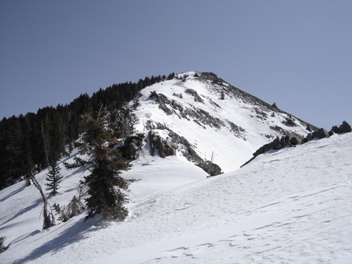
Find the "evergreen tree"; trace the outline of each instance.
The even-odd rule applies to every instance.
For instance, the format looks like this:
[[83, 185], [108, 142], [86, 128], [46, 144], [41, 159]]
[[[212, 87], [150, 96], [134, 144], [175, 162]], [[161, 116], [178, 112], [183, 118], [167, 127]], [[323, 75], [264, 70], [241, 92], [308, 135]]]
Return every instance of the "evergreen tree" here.
[[[48, 167], [52, 159], [56, 159], [66, 152], [66, 146], [76, 140], [83, 131], [83, 119], [79, 118], [85, 113], [90, 113], [93, 117], [93, 113], [97, 112], [102, 104], [106, 105], [114, 114], [121, 114], [119, 119], [111, 118], [115, 124], [115, 135], [126, 136], [133, 133], [133, 123], [135, 119], [125, 107], [126, 103], [135, 98], [142, 89], [157, 82], [164, 81], [166, 76], [153, 76], [141, 79], [136, 83], [128, 82], [119, 84], [115, 84], [105, 89], [101, 89], [91, 97], [87, 94], [82, 94], [68, 105], [58, 105], [56, 108], [52, 107], [46, 107], [38, 109], [37, 113], [27, 113], [25, 116], [21, 115], [17, 117], [3, 118], [0, 122], [0, 189], [12, 184], [25, 177], [28, 184], [30, 181], [30, 174], [38, 172]], [[174, 78], [175, 74], [171, 73], [166, 78], [170, 79]], [[138, 102], [135, 100], [134, 108], [138, 107]]]
[[47, 186], [46, 190], [50, 191], [50, 195], [52, 195], [54, 196], [58, 193], [59, 185], [61, 182], [63, 177], [60, 173], [60, 169], [58, 165], [56, 160], [53, 160], [48, 168], [48, 172], [47, 175], [46, 180], [48, 183], [44, 184]]
[[102, 215], [104, 219], [109, 220], [116, 219], [122, 221], [127, 216], [128, 212], [124, 205], [127, 201], [127, 197], [124, 191], [128, 189], [129, 181], [120, 176], [121, 170], [126, 170], [130, 167], [125, 160], [121, 157], [121, 153], [117, 147], [117, 141], [113, 136], [113, 132], [109, 127], [108, 118], [110, 113], [105, 109], [98, 114], [98, 118], [94, 119], [88, 114], [84, 115], [85, 131], [82, 138], [83, 142], [80, 147], [81, 153], [87, 153], [91, 158], [87, 163], [89, 167], [90, 174], [84, 177], [83, 184], [87, 185], [87, 197], [85, 200], [88, 211], [87, 218], [91, 218], [98, 214]]

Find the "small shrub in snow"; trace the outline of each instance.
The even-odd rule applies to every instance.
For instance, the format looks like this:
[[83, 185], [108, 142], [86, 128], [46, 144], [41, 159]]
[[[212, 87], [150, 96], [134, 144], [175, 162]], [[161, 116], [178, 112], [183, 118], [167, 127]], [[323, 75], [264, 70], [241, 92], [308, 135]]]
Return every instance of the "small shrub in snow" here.
[[75, 196], [74, 196], [68, 205], [60, 207], [60, 205], [56, 203], [53, 206], [54, 211], [59, 215], [58, 219], [63, 222], [65, 222], [69, 220], [69, 219], [82, 213], [84, 210], [85, 209], [83, 203]]

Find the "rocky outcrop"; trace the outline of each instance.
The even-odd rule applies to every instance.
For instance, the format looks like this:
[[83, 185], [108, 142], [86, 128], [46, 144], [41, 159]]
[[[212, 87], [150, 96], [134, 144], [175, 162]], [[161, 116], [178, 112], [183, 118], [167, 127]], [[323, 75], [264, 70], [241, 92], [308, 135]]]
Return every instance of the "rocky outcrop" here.
[[205, 103], [204, 102], [204, 100], [198, 95], [197, 91], [196, 91], [193, 89], [187, 89], [186, 88], [185, 93], [192, 95], [194, 97], [194, 101], [197, 102]]
[[150, 145], [151, 155], [155, 155], [156, 151], [158, 151], [159, 156], [163, 158], [167, 157], [168, 156], [176, 155], [176, 149], [171, 146], [167, 141], [160, 137], [160, 135], [156, 132], [151, 130], [148, 134], [149, 143]]
[[335, 126], [334, 125], [330, 131], [329, 130], [329, 135], [332, 135], [334, 133], [338, 133], [336, 134], [343, 133], [352, 132], [352, 129], [351, 125], [350, 125], [345, 121], [343, 121], [343, 122], [339, 127]]
[[313, 139], [321, 139], [330, 137], [334, 133], [340, 134], [341, 133], [352, 132], [351, 126], [345, 121], [338, 127], [334, 125], [329, 133], [324, 128], [316, 129], [313, 133], [309, 133], [306, 137], [302, 139], [298, 136], [293, 136], [291, 137], [287, 135], [281, 138], [277, 137], [276, 139], [269, 143], [262, 146], [254, 153], [252, 158], [241, 166], [242, 167], [249, 163], [259, 155], [264, 153], [270, 150], [278, 150], [288, 146], [294, 146], [306, 143]]
[[203, 170], [209, 174], [209, 176], [215, 176], [221, 174], [222, 174], [221, 168], [216, 164], [210, 161], [207, 161], [197, 164], [196, 165], [203, 169]]
[[158, 153], [160, 157], [164, 158], [168, 156], [176, 155], [177, 147], [182, 154], [182, 155], [199, 167], [203, 169], [210, 176], [214, 176], [222, 173], [221, 167], [211, 161], [203, 160], [196, 152], [191, 145], [185, 138], [180, 136], [176, 133], [159, 123], [155, 125], [157, 125], [158, 129], [163, 129], [168, 131], [168, 135], [167, 139], [163, 139], [158, 133], [157, 131], [151, 130], [148, 133], [148, 139], [150, 146], [150, 151], [151, 155], [156, 155]]
[[141, 148], [143, 142], [144, 136], [143, 134], [137, 134], [139, 135], [129, 137], [125, 139], [123, 146], [121, 147], [120, 148], [122, 155], [123, 158], [127, 160], [134, 160], [138, 158], [139, 156], [139, 151]]
[[312, 137], [315, 138], [320, 139], [329, 137], [329, 133], [323, 128], [321, 128], [313, 132]]

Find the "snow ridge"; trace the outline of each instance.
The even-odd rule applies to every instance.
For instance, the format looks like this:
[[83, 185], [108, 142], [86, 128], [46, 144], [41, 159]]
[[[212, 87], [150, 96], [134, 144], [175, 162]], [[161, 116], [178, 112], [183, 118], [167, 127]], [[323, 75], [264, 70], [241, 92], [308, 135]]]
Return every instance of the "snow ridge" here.
[[[284, 135], [304, 137], [310, 132], [309, 128], [314, 129], [315, 127], [261, 100], [234, 87], [212, 73], [189, 72], [176, 75], [174, 79], [161, 82], [148, 87], [142, 90], [139, 99], [140, 107], [134, 112], [140, 121], [136, 126], [137, 132], [142, 133], [152, 129], [158, 131], [162, 137], [172, 143], [171, 132], [187, 139], [200, 158], [208, 160], [215, 155], [215, 163], [219, 165], [224, 172], [231, 171], [238, 168], [246, 161], [252, 157], [252, 153], [264, 144]], [[175, 146], [181, 156], [183, 151], [182, 146]]]

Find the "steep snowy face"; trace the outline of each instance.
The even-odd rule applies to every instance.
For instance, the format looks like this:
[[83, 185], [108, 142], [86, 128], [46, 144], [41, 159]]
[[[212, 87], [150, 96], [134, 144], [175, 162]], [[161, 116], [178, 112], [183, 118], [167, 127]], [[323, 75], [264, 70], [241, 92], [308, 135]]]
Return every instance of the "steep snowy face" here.
[[[195, 151], [199, 158], [211, 161], [219, 165], [224, 172], [236, 169], [251, 157], [255, 150], [277, 137], [285, 135], [303, 137], [317, 128], [277, 108], [275, 104], [271, 105], [233, 86], [212, 73], [189, 72], [176, 75], [172, 80], [166, 80], [143, 89], [139, 98], [139, 106], [135, 112], [140, 122], [136, 126], [137, 132], [144, 133], [151, 130], [155, 131], [176, 149], [176, 155], [188, 155], [191, 148]], [[197, 161], [197, 159], [188, 158], [192, 161]]]

